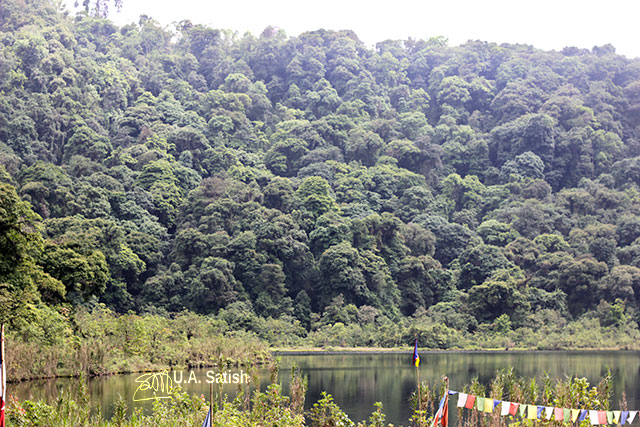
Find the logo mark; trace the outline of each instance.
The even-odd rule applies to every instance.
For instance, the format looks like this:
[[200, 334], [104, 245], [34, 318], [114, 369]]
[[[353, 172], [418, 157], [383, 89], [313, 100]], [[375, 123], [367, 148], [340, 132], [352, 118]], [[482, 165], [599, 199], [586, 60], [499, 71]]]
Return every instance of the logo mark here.
[[158, 399], [163, 399], [172, 398], [169, 394], [170, 389], [173, 387], [173, 383], [169, 375], [168, 369], [160, 372], [144, 374], [136, 378], [135, 382], [140, 384], [134, 393], [132, 401], [137, 402]]

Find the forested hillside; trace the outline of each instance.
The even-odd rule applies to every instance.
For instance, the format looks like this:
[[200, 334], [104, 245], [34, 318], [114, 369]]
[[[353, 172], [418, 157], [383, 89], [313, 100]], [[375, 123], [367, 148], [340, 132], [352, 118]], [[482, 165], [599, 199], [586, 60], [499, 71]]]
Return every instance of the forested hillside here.
[[64, 16], [47, 0], [1, 0], [0, 17], [0, 317], [25, 339], [56, 340], [55, 325], [72, 330], [77, 312], [99, 306], [118, 312], [168, 316], [186, 310], [218, 318], [221, 330], [246, 330], [277, 343], [316, 336], [314, 342], [359, 345], [401, 345], [420, 333], [426, 346], [447, 347], [477, 331], [506, 332], [520, 328], [560, 330], [570, 323], [637, 329], [640, 313], [640, 60], [617, 55], [612, 46], [546, 52], [527, 45], [499, 45], [478, 41], [451, 48], [444, 39], [385, 41], [367, 48], [352, 31], [311, 31], [294, 38], [272, 27], [257, 35], [240, 35], [183, 21], [164, 29], [149, 16], [122, 27], [90, 15]]

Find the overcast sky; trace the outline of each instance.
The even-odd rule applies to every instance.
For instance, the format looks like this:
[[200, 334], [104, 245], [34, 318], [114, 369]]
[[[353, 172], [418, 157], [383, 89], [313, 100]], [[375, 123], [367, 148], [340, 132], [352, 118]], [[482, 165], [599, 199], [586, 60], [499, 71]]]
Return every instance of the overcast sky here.
[[296, 36], [302, 32], [321, 28], [337, 30], [352, 29], [368, 47], [386, 39], [427, 38], [441, 35], [447, 37], [450, 45], [457, 45], [469, 40], [531, 44], [538, 48], [559, 50], [566, 46], [574, 46], [591, 49], [594, 45], [612, 44], [618, 53], [631, 57], [640, 57], [640, 3], [635, 0], [538, 0], [534, 1], [502, 0], [447, 0], [431, 1], [389, 0], [382, 2], [374, 0], [327, 0], [310, 2], [301, 0], [227, 0], [223, 1], [201, 0], [123, 0], [124, 5], [120, 13], [112, 12], [110, 17], [119, 24], [137, 22], [138, 15], [147, 14], [165, 25], [185, 19], [217, 28], [231, 29], [242, 34], [248, 31], [258, 36], [268, 24], [284, 29], [287, 35]]

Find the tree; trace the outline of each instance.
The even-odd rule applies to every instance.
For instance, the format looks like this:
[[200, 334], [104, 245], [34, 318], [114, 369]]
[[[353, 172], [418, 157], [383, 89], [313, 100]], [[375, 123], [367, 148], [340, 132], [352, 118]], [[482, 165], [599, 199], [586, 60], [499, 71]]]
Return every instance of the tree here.
[[485, 187], [476, 176], [470, 175], [463, 178], [456, 174], [451, 174], [444, 179], [443, 184], [443, 193], [452, 204], [455, 211], [459, 211], [463, 209], [475, 209], [479, 207]]
[[562, 236], [557, 234], [542, 234], [535, 237], [533, 241], [540, 248], [542, 252], [550, 252], [569, 251], [569, 246]]
[[18, 178], [21, 183], [20, 193], [27, 201], [31, 202], [38, 214], [45, 218], [52, 216], [64, 216], [67, 212], [67, 205], [72, 201], [72, 182], [62, 169], [54, 165], [43, 162], [37, 162], [32, 165], [24, 169], [19, 173]]
[[68, 161], [73, 155], [81, 155], [94, 161], [106, 159], [112, 153], [112, 147], [108, 138], [98, 134], [86, 125], [76, 126], [72, 135], [68, 140], [64, 147], [64, 158]]
[[48, 244], [45, 248], [40, 263], [48, 274], [61, 281], [65, 285], [67, 299], [75, 303], [81, 302], [80, 298], [87, 300], [91, 295], [100, 296], [105, 290], [110, 277], [106, 258], [102, 252], [95, 250], [85, 256], [71, 249]]
[[518, 276], [514, 277], [507, 270], [502, 270], [495, 273], [492, 277], [481, 284], [475, 285], [469, 290], [469, 295], [470, 307], [476, 318], [481, 322], [487, 322], [492, 321], [503, 315], [507, 315], [512, 319], [520, 317], [521, 318], [528, 308], [528, 304], [523, 293], [519, 290], [518, 281]]
[[493, 163], [500, 166], [519, 155], [529, 152], [538, 156], [544, 162], [545, 170], [552, 170], [552, 163], [555, 147], [554, 119], [546, 115], [540, 114], [528, 114], [520, 117], [510, 122], [495, 128], [491, 131], [492, 141], [490, 148], [490, 157]]
[[416, 257], [411, 256], [403, 259], [399, 264], [398, 270], [395, 276], [401, 296], [401, 304], [400, 308], [403, 314], [408, 315], [412, 315], [419, 307], [427, 308], [433, 305], [441, 299], [444, 287], [442, 283], [438, 283], [440, 278], [435, 274], [435, 270], [440, 270], [440, 266], [436, 261], [429, 257], [422, 256]]
[[491, 245], [477, 245], [467, 249], [461, 253], [459, 258], [460, 270], [460, 275], [458, 287], [461, 289], [467, 289], [481, 284], [497, 270], [508, 268], [512, 266], [499, 248]]
[[296, 196], [300, 202], [300, 204], [312, 214], [315, 219], [322, 215], [337, 208], [334, 199], [331, 194], [331, 188], [325, 179], [317, 176], [313, 176], [304, 179], [296, 192]]
[[457, 224], [446, 223], [432, 229], [436, 238], [436, 249], [434, 257], [444, 265], [448, 265], [452, 261], [466, 248], [477, 243], [478, 238], [468, 227]]
[[531, 152], [526, 152], [517, 156], [516, 156], [514, 160], [507, 161], [501, 168], [501, 174], [505, 177], [504, 180], [507, 181], [513, 176], [520, 179], [527, 178], [531, 178], [536, 179], [543, 178], [544, 174], [544, 164], [540, 157]]
[[314, 228], [309, 235], [310, 243], [310, 247], [313, 253], [318, 256], [327, 249], [343, 241], [352, 241], [352, 231], [349, 223], [334, 213], [330, 212], [320, 216], [317, 220]]
[[319, 259], [319, 267], [322, 286], [321, 288], [322, 292], [321, 297], [327, 305], [329, 300], [339, 295], [343, 295], [346, 301], [360, 305], [369, 303], [371, 299], [371, 291], [367, 288], [367, 284], [361, 268], [361, 260], [357, 250], [351, 246], [348, 242], [342, 242], [326, 250]]
[[360, 128], [350, 130], [345, 145], [345, 156], [347, 161], [355, 160], [360, 162], [365, 166], [373, 166], [376, 162], [384, 146], [384, 142], [380, 136], [374, 132], [365, 130]]
[[492, 219], [483, 222], [478, 227], [476, 231], [487, 245], [501, 246], [505, 246], [518, 238], [519, 236], [517, 232], [511, 228], [510, 224], [503, 223]]
[[640, 293], [640, 269], [633, 266], [621, 265], [612, 268], [608, 275], [603, 277], [600, 284], [600, 294], [603, 300], [610, 301], [614, 300], [618, 298], [624, 301], [633, 302], [637, 304]]
[[[109, 4], [112, 2], [109, 0], [82, 0], [82, 5], [85, 9], [88, 12], [95, 16], [103, 18], [107, 18], [109, 14]], [[113, 0], [114, 5], [118, 11], [122, 8], [122, 4], [123, 0]], [[76, 8], [78, 5], [78, 0], [76, 0], [74, 4]]]
[[580, 314], [586, 310], [595, 307], [599, 301], [593, 297], [598, 294], [597, 290], [599, 280], [607, 274], [608, 270], [607, 265], [592, 258], [585, 256], [562, 264], [558, 274], [558, 282], [557, 286], [568, 295], [568, 304], [570, 312], [574, 315]]
[[261, 269], [258, 279], [258, 288], [260, 292], [256, 300], [255, 306], [258, 313], [266, 317], [277, 318], [292, 311], [292, 298], [286, 297], [287, 289], [285, 282], [286, 278], [281, 266], [278, 264], [264, 264]]
[[28, 204], [20, 200], [13, 187], [7, 184], [0, 183], [0, 319], [4, 322], [11, 324], [18, 330], [34, 319], [40, 307], [42, 295], [46, 302], [53, 303], [61, 301], [65, 296], [65, 287], [60, 281], [50, 276], [36, 263], [42, 251], [44, 243], [39, 231], [37, 222], [39, 218], [30, 208]]
[[277, 177], [270, 181], [263, 191], [264, 197], [264, 203], [266, 207], [280, 210], [285, 213], [290, 213], [296, 205], [296, 202], [293, 188], [289, 180]]
[[244, 298], [244, 290], [239, 282], [238, 283], [233, 275], [234, 264], [224, 259], [216, 257], [206, 257], [199, 266], [192, 265], [186, 274], [188, 293], [185, 297], [186, 301], [191, 308], [200, 313], [215, 313], [218, 309], [226, 307], [232, 303]]

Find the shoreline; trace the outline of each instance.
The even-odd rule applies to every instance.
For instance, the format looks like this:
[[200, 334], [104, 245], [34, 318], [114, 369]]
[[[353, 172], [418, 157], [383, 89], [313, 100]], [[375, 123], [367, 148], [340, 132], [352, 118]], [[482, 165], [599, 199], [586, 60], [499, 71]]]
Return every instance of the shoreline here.
[[[400, 348], [370, 348], [366, 347], [362, 348], [358, 347], [332, 347], [327, 349], [319, 348], [277, 348], [272, 350], [273, 356], [308, 355], [323, 355], [360, 354], [364, 355], [369, 354], [412, 354], [414, 347]], [[638, 352], [638, 349], [602, 348], [580, 348], [558, 349], [471, 349], [449, 349], [445, 350], [435, 349], [422, 349], [418, 346], [418, 352], [426, 354], [488, 354], [493, 353], [497, 354], [518, 353], [534, 353], [581, 352]]]

